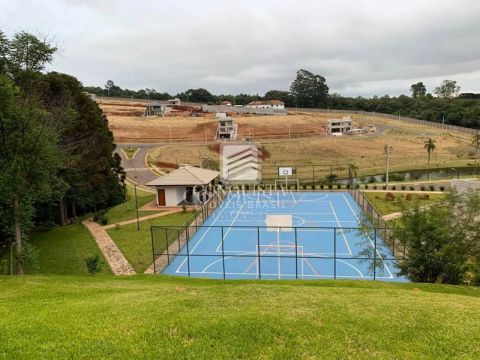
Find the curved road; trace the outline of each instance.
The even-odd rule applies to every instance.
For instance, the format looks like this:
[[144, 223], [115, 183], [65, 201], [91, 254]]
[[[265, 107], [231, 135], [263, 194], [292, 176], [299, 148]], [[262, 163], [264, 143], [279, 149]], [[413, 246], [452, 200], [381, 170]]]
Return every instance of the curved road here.
[[[146, 161], [147, 152], [156, 147], [162, 146], [164, 144], [117, 144], [116, 152], [121, 156], [122, 161], [122, 165], [125, 171], [126, 171], [127, 179], [134, 183], [143, 187], [149, 182], [158, 178], [159, 176], [151, 171], [148, 167]], [[120, 149], [130, 147], [139, 148], [139, 151], [135, 155], [133, 159], [127, 159], [124, 154]]]

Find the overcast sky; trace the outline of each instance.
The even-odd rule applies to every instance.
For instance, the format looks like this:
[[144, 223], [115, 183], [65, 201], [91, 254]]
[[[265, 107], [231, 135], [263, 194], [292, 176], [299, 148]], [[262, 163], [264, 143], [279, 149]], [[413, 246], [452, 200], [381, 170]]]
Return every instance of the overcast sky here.
[[103, 86], [109, 78], [119, 86], [133, 89], [150, 88], [174, 94], [192, 88], [204, 87], [215, 94], [244, 92], [261, 94], [271, 89], [288, 90], [297, 70], [303, 68], [326, 77], [330, 90], [346, 96], [398, 95], [408, 94], [411, 83], [423, 81], [430, 92], [444, 79], [457, 80], [463, 92], [480, 92], [480, 0], [474, 0], [330, 0], [256, 0], [204, 0], [200, 1], [126, 0], [0, 0], [0, 28], [9, 35], [22, 30], [46, 36], [57, 44], [60, 49], [51, 68], [75, 76], [85, 84]]

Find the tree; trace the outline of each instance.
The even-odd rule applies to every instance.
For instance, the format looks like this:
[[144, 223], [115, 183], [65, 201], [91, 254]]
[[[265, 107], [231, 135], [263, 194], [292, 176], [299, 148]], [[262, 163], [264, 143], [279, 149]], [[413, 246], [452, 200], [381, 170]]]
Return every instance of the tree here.
[[183, 100], [187, 100], [189, 102], [205, 103], [214, 102], [215, 98], [208, 90], [201, 88], [198, 89], [190, 89], [185, 92], [185, 96], [183, 96], [179, 97]]
[[458, 82], [451, 80], [444, 80], [440, 86], [435, 88], [434, 93], [441, 98], [446, 99], [450, 99], [457, 95], [461, 88], [455, 84]]
[[108, 95], [110, 95], [110, 93], [111, 89], [115, 86], [114, 82], [111, 80], [107, 80], [106, 85], [105, 83], [105, 88], [107, 91]]
[[10, 80], [0, 74], [0, 191], [4, 203], [8, 204], [10, 209], [6, 214], [10, 220], [11, 228], [15, 242], [16, 274], [23, 274], [23, 240], [27, 231], [32, 225], [35, 203], [50, 198], [54, 185], [59, 181], [56, 177], [56, 172], [62, 160], [62, 155], [57, 146], [58, 142], [57, 136], [48, 126], [48, 115], [32, 101], [20, 98], [19, 91]]
[[44, 70], [46, 65], [53, 60], [53, 54], [56, 52], [57, 48], [48, 43], [45, 39], [42, 40], [31, 34], [22, 31], [14, 35], [13, 39], [9, 42], [9, 65], [12, 67], [11, 70], [16, 71], [20, 70], [27, 71], [39, 72]]
[[297, 73], [296, 79], [291, 84], [290, 90], [296, 102], [296, 105], [302, 107], [320, 107], [326, 104], [329, 89], [326, 83], [326, 79], [320, 75], [316, 75], [306, 70], [300, 69]]
[[415, 98], [414, 99], [418, 97], [425, 96], [426, 94], [426, 88], [422, 81], [411, 85], [411, 88], [412, 98]]
[[425, 148], [428, 154], [428, 164], [430, 164], [431, 153], [433, 152], [436, 146], [435, 145], [435, 140], [434, 140], [430, 138], [424, 143], [424, 148]]
[[397, 239], [405, 248], [405, 259], [398, 264], [400, 275], [406, 275], [411, 281], [422, 282], [436, 282], [456, 284], [469, 281], [476, 276], [477, 281], [479, 278], [478, 269], [475, 265], [480, 255], [480, 194], [476, 192], [468, 192], [461, 195], [455, 192], [451, 192], [446, 195], [445, 202], [435, 206], [423, 207], [417, 202], [412, 208], [406, 209], [403, 203], [403, 215], [401, 219], [402, 226], [393, 228], [390, 237]]

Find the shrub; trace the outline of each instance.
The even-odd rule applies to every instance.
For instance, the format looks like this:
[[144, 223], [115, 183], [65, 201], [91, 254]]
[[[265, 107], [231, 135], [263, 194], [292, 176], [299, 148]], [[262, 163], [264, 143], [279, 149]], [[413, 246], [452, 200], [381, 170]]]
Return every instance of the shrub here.
[[429, 187], [430, 191], [434, 191], [435, 189], [434, 185], [430, 185]]
[[441, 189], [439, 190], [443, 192], [445, 189], [445, 187], [444, 186], [440, 186], [439, 189]]
[[409, 193], [409, 194], [406, 195], [405, 198], [407, 201], [411, 201], [413, 199], [413, 195]]
[[388, 201], [394, 201], [395, 199], [395, 195], [393, 193], [389, 192], [388, 191], [385, 195], [385, 200]]
[[401, 190], [405, 190], [406, 188], [405, 184], [404, 186], [403, 184], [401, 187]]
[[100, 272], [103, 266], [103, 262], [101, 260], [100, 256], [97, 254], [94, 255], [89, 257], [84, 260], [89, 274], [94, 275], [99, 272]]
[[342, 189], [342, 185], [340, 184], [338, 184], [336, 185], [337, 189]]
[[386, 184], [385, 186], [384, 184], [382, 187], [383, 190], [386, 190], [387, 188]]
[[307, 189], [307, 185], [305, 184], [303, 184], [302, 187], [305, 191]]
[[421, 191], [425, 191], [426, 190], [425, 186], [422, 185], [420, 188]]
[[331, 190], [333, 188], [333, 184], [328, 184], [328, 188]]
[[366, 189], [370, 188], [369, 187], [368, 184], [365, 184], [364, 187]]
[[394, 184], [392, 187], [391, 185], [391, 190], [396, 190], [396, 186]]
[[412, 192], [413, 190], [414, 192], [415, 188], [414, 186], [410, 186], [409, 188]]
[[377, 185], [373, 185], [373, 189], [376, 190], [377, 189]]
[[186, 204], [183, 204], [182, 207], [182, 212], [185, 213], [187, 212], [187, 208]]
[[320, 189], [324, 189], [325, 186], [324, 183], [320, 183], [319, 187], [320, 185]]
[[346, 189], [350, 189], [351, 187], [350, 183], [349, 185], [348, 183], [346, 186]]

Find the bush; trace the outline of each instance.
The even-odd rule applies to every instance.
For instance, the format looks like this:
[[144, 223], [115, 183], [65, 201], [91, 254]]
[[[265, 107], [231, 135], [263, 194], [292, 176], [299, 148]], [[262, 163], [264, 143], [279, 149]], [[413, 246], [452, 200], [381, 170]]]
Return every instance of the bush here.
[[328, 189], [332, 190], [331, 189], [333, 188], [333, 184], [328, 184]]
[[414, 192], [415, 188], [414, 186], [410, 186], [409, 188], [412, 192], [413, 190]]
[[320, 183], [319, 187], [320, 185], [320, 189], [322, 189], [323, 190], [325, 186], [325, 184], [324, 183]]
[[305, 184], [303, 184], [302, 187], [305, 191], [307, 189], [307, 185]]
[[338, 184], [336, 185], [337, 189], [342, 189], [342, 185], [340, 184]]
[[368, 189], [369, 188], [368, 184], [365, 184], [364, 187], [364, 189]]
[[185, 213], [187, 212], [187, 208], [186, 204], [183, 204], [182, 207], [182, 212]]
[[99, 219], [98, 220], [99, 223], [104, 226], [108, 224], [108, 220], [107, 217], [103, 216], [105, 215], [100, 215]]
[[387, 188], [386, 184], [385, 186], [384, 184], [382, 187], [383, 190], [386, 190]]
[[346, 189], [350, 189], [351, 187], [350, 183], [349, 185], [348, 183], [346, 186]]
[[395, 195], [393, 193], [389, 192], [388, 191], [385, 195], [385, 200], [388, 201], [394, 201], [395, 199]]
[[405, 184], [404, 186], [403, 184], [401, 187], [401, 190], [405, 190], [406, 188]]
[[435, 189], [434, 185], [430, 185], [429, 187], [430, 191], [434, 191]]
[[445, 189], [445, 187], [444, 186], [440, 186], [439, 189], [441, 189], [439, 190], [443, 192]]
[[376, 190], [377, 189], [377, 185], [373, 185], [373, 189]]
[[425, 191], [426, 190], [425, 186], [422, 185], [420, 188], [421, 191]]
[[89, 274], [94, 275], [99, 272], [100, 272], [103, 266], [103, 262], [101, 260], [100, 256], [97, 254], [94, 255], [89, 257], [84, 260]]
[[396, 186], [394, 184], [392, 187], [391, 185], [391, 190], [396, 190]]

